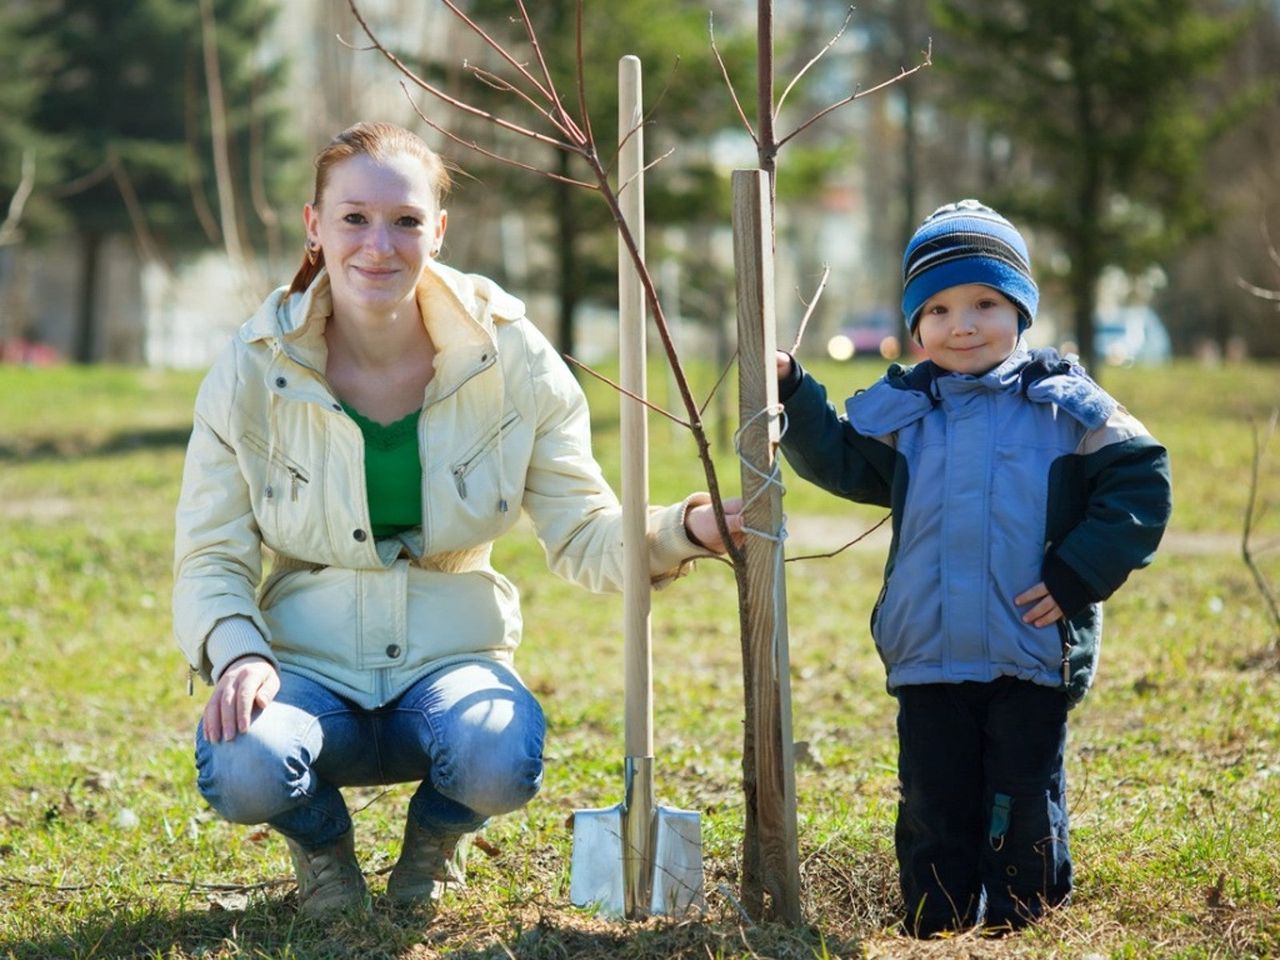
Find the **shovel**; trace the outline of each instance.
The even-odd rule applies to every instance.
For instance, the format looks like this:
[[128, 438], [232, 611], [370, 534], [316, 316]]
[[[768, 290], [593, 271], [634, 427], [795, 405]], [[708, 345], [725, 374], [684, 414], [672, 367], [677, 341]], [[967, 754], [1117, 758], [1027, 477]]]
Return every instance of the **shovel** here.
[[[699, 813], [655, 805], [653, 752], [649, 565], [647, 539], [648, 491], [648, 448], [646, 408], [632, 398], [621, 398], [624, 638], [624, 723], [625, 729], [624, 800], [616, 806], [575, 811], [570, 898], [578, 906], [592, 906], [607, 916], [637, 918], [653, 914], [674, 915], [705, 909]], [[623, 143], [619, 160], [620, 204], [639, 250], [643, 256], [643, 157], [640, 60], [628, 55], [619, 61], [619, 138]], [[646, 396], [645, 293], [625, 247], [619, 246], [620, 379], [624, 390], [637, 397]]]

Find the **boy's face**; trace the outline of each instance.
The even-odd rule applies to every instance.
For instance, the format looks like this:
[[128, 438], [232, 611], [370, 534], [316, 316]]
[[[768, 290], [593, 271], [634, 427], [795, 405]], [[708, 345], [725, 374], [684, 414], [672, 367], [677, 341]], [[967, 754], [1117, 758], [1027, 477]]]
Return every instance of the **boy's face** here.
[[944, 289], [925, 302], [916, 329], [916, 336], [928, 358], [939, 367], [952, 372], [981, 376], [1000, 364], [1013, 352], [1019, 337], [1019, 319], [1017, 307], [1000, 292], [981, 284], [963, 284]]

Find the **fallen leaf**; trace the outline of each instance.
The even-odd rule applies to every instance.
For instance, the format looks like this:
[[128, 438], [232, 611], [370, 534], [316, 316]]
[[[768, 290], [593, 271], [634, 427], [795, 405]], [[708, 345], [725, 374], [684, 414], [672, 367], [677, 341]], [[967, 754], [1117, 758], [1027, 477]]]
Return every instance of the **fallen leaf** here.
[[270, 829], [263, 828], [255, 831], [248, 835], [247, 839], [253, 842], [260, 843], [266, 841], [271, 835]]
[[472, 842], [473, 846], [480, 850], [491, 858], [496, 858], [500, 856], [502, 852], [501, 848], [490, 842], [484, 838], [479, 836], [474, 836]]

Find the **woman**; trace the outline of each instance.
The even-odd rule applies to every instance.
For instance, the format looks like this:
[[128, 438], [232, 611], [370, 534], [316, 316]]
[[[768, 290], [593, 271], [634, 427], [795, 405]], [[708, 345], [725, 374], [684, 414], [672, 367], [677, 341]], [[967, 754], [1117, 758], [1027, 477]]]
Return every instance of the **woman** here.
[[[360, 123], [341, 133], [318, 157], [314, 201], [305, 207], [306, 257], [291, 286], [271, 295], [218, 358], [199, 391], [177, 515], [174, 603], [175, 632], [192, 668], [215, 686], [195, 736], [199, 788], [213, 808], [234, 823], [268, 823], [285, 836], [296, 869], [301, 912], [319, 914], [367, 902], [341, 786], [422, 780], [409, 805], [402, 852], [388, 880], [388, 898], [401, 904], [429, 904], [451, 873], [454, 849], [462, 835], [528, 802], [542, 783], [542, 709], [511, 668], [522, 625], [515, 588], [489, 565], [491, 544], [527, 510], [554, 572], [594, 590], [617, 589], [621, 579], [620, 509], [590, 452], [588, 411], [577, 383], [517, 300], [483, 277], [462, 274], [437, 262], [448, 219], [442, 204], [450, 179], [440, 159], [415, 134], [386, 123]], [[705, 493], [653, 512], [650, 524], [651, 571], [657, 584], [678, 576], [693, 558], [724, 549]], [[261, 587], [263, 545], [274, 561]], [[734, 504], [728, 529], [740, 537], [741, 519]]]

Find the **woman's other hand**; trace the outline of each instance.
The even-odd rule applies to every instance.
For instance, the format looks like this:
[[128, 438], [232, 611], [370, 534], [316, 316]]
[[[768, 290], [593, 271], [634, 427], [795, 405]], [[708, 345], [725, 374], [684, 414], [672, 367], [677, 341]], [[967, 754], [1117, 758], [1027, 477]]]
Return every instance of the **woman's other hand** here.
[[247, 731], [253, 709], [265, 708], [275, 697], [280, 687], [280, 679], [276, 667], [261, 657], [249, 655], [236, 660], [223, 672], [203, 712], [204, 735], [208, 742], [231, 741], [240, 733]]
[[[708, 549], [721, 554], [725, 553], [727, 548], [722, 539], [716, 520], [712, 504], [706, 503], [689, 508], [685, 516], [685, 529], [692, 540]], [[735, 544], [740, 546], [744, 540], [741, 498], [732, 498], [724, 501], [725, 518], [729, 533]]]

